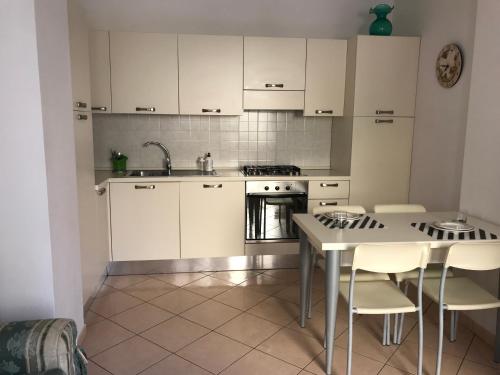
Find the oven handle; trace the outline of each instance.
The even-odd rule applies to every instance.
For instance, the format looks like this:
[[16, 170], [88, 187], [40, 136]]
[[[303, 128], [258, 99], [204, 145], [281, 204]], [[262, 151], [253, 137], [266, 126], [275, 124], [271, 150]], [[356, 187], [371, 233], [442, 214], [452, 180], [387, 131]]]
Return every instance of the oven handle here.
[[276, 198], [283, 198], [290, 197], [288, 198], [299, 197], [307, 197], [307, 193], [279, 193], [275, 194], [263, 193], [246, 193], [247, 198], [248, 197], [254, 197], [271, 198], [275, 197]]

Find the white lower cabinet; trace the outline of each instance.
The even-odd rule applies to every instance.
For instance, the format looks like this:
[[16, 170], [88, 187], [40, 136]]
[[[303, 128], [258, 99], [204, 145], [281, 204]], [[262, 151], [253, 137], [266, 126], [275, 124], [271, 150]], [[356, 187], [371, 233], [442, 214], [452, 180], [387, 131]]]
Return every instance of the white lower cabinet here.
[[181, 182], [180, 187], [180, 214], [181, 236], [181, 258], [194, 258], [240, 256], [244, 255], [245, 205], [245, 182], [221, 182]]
[[346, 199], [311, 199], [309, 200], [308, 201], [308, 213], [312, 213], [313, 209], [316, 207], [322, 207], [324, 206], [329, 207], [333, 210], [335, 210], [335, 207], [340, 206], [348, 205], [350, 200]]
[[140, 183], [110, 183], [112, 250], [112, 261], [118, 261], [180, 259], [179, 199], [179, 182], [142, 182]]

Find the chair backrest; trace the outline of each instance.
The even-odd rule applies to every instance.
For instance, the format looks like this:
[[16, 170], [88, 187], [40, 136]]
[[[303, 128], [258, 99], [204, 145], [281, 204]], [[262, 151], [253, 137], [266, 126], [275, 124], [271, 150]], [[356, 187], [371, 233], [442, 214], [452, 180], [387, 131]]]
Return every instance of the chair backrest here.
[[345, 205], [341, 206], [324, 206], [314, 207], [312, 211], [313, 214], [319, 214], [337, 211], [344, 211], [357, 214], [365, 214], [366, 212], [365, 208], [361, 206], [353, 205]]
[[476, 271], [491, 270], [500, 268], [500, 244], [470, 243], [458, 243], [450, 247], [448, 253], [447, 258], [445, 263], [445, 267], [452, 267], [469, 270], [478, 270]]
[[426, 208], [424, 206], [417, 204], [383, 204], [379, 205], [374, 205], [374, 213], [422, 213], [426, 212]]
[[352, 267], [353, 271], [359, 269], [372, 272], [383, 273], [395, 273], [406, 272], [418, 268], [426, 268], [429, 260], [430, 252], [428, 244], [361, 244], [355, 248]]

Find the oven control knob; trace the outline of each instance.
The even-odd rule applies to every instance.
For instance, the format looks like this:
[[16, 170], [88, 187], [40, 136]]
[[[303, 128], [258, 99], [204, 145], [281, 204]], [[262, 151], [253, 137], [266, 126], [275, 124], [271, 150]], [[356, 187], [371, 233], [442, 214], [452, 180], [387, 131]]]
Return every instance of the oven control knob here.
[[278, 187], [277, 185], [275, 188], [276, 191], [279, 191], [280, 189], [279, 185]]
[[264, 189], [264, 190], [268, 191], [269, 190], [269, 186], [265, 186]]
[[289, 186], [287, 186], [284, 188], [288, 191], [291, 190], [291, 186], [287, 185]]

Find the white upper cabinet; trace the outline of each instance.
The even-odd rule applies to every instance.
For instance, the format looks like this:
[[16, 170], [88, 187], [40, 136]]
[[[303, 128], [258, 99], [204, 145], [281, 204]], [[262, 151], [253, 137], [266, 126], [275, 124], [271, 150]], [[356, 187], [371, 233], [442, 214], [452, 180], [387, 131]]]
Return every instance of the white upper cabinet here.
[[304, 116], [343, 116], [344, 106], [346, 67], [347, 40], [320, 39], [307, 39], [307, 46], [306, 80]]
[[354, 79], [348, 82], [348, 91], [354, 92], [353, 101], [350, 106], [354, 116], [387, 116], [414, 117], [419, 57], [420, 37], [396, 37], [358, 36], [349, 42], [349, 69], [355, 66]]
[[99, 113], [108, 113], [112, 112], [111, 101], [110, 51], [109, 48], [109, 33], [106, 31], [90, 31], [89, 36], [90, 74], [91, 83], [92, 111]]
[[183, 35], [179, 35], [179, 105], [181, 114], [206, 115], [240, 115], [243, 111], [242, 97], [243, 93], [243, 37], [239, 36]]
[[305, 90], [305, 85], [306, 39], [300, 38], [280, 38], [258, 37], [244, 37], [244, 89], [249, 90]]
[[145, 113], [168, 114], [178, 114], [178, 74], [177, 51], [177, 35], [173, 34], [118, 32], [110, 32], [111, 80], [113, 113]]

